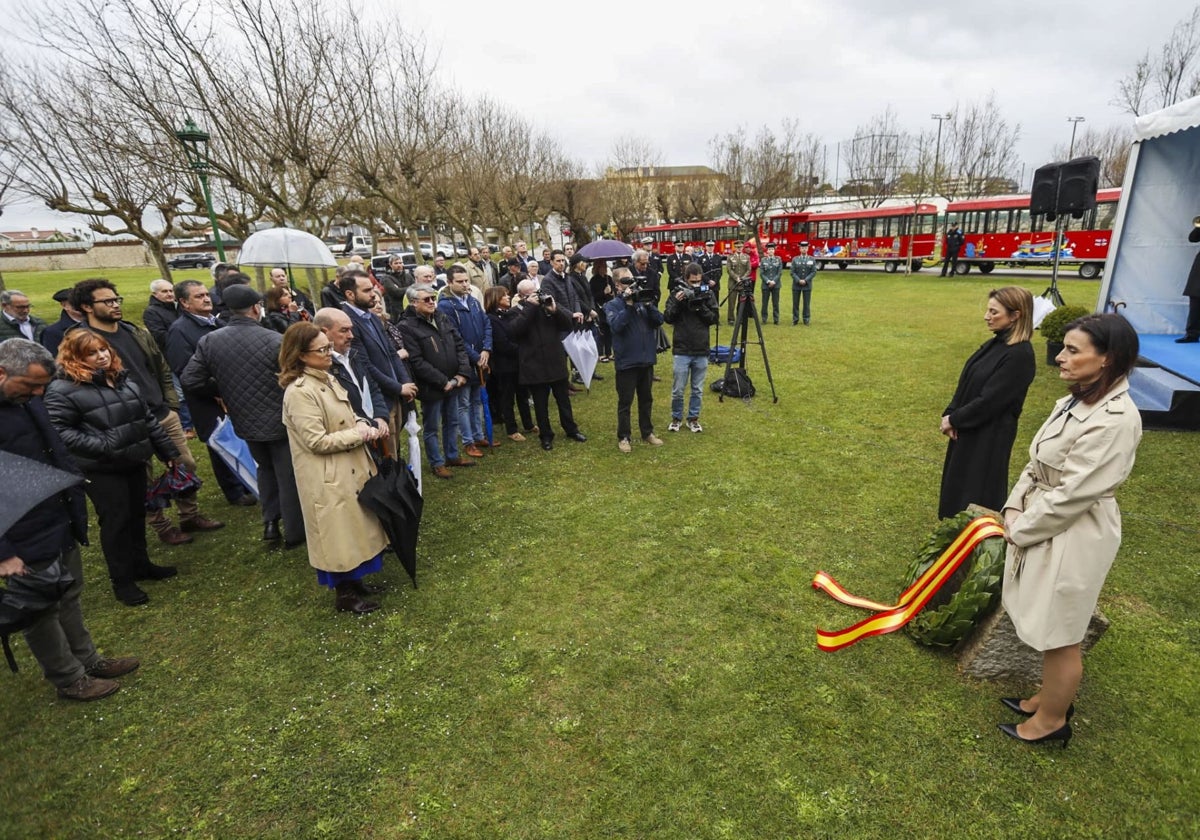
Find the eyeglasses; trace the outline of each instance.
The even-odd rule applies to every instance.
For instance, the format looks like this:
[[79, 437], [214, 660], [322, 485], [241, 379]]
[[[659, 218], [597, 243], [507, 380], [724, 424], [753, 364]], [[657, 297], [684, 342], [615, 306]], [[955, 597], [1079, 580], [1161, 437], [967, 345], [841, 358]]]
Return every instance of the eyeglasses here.
[[92, 302], [93, 305], [97, 305], [102, 304], [110, 306], [114, 305], [119, 306], [123, 303], [124, 298], [120, 295], [115, 297], [106, 299], [94, 299]]
[[436, 297], [432, 296], [424, 296], [417, 298], [417, 302], [423, 303], [432, 302], [436, 302]]
[[332, 347], [330, 343], [317, 348], [309, 348], [304, 352], [311, 353], [315, 353], [321, 355], [330, 355], [332, 351]]

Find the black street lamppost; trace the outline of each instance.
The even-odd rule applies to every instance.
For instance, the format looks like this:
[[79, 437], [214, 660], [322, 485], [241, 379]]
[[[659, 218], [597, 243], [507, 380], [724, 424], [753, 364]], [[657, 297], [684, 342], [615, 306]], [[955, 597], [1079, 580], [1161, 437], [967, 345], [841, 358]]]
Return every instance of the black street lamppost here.
[[1068, 159], [1073, 158], [1073, 151], [1076, 135], [1077, 127], [1080, 122], [1086, 121], [1086, 118], [1082, 116], [1067, 117], [1068, 122], [1072, 123], [1072, 131], [1068, 155]]
[[952, 120], [952, 114], [948, 112], [944, 114], [935, 114], [931, 115], [931, 119], [939, 122], [935, 147], [935, 157], [933, 175], [933, 194], [940, 195], [940, 176], [939, 172], [940, 162], [940, 144], [943, 126], [944, 121]]
[[210, 135], [195, 124], [190, 116], [183, 127], [174, 133], [182, 145], [191, 169], [197, 173], [201, 185], [216, 248], [220, 262], [226, 261], [224, 249], [214, 211], [207, 177], [210, 166], [210, 162], [206, 152]]

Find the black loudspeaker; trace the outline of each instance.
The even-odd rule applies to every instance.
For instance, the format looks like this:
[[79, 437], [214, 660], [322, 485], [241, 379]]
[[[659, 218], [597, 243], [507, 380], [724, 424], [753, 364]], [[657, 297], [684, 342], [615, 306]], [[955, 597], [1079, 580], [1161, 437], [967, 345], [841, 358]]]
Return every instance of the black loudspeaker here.
[[1064, 162], [1051, 163], [1036, 170], [1031, 191], [1030, 210], [1032, 214], [1044, 214], [1049, 221], [1053, 221], [1059, 213], [1071, 213], [1081, 217], [1083, 212], [1095, 208], [1100, 164], [1098, 157], [1089, 156], [1077, 158]]

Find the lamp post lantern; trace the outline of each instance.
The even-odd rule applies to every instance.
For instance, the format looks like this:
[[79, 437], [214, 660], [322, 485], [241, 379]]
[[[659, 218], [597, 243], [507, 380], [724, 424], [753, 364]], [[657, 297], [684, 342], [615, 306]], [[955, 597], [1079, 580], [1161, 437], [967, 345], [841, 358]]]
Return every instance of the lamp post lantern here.
[[943, 126], [943, 122], [951, 119], [952, 115], [949, 112], [944, 114], [935, 114], [931, 115], [931, 119], [939, 121], [935, 146], [935, 157], [933, 173], [933, 194], [940, 196], [939, 181], [939, 176], [938, 172], [940, 163], [940, 142]]
[[1084, 121], [1087, 119], [1082, 116], [1076, 116], [1072, 117], [1068, 117], [1066, 121], [1072, 123], [1072, 133], [1069, 148], [1068, 159], [1073, 158], [1073, 151], [1077, 127], [1079, 123]]
[[183, 127], [174, 133], [182, 145], [190, 167], [199, 177], [213, 235], [214, 242], [220, 261], [224, 262], [226, 258], [219, 230], [217, 224], [207, 177], [210, 166], [210, 162], [206, 152], [210, 135], [195, 124], [190, 116]]

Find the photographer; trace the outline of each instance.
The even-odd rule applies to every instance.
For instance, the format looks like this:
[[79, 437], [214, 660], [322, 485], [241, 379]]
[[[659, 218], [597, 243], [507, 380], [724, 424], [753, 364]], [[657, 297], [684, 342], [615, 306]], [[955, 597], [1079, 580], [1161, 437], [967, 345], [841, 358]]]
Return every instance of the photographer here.
[[553, 296], [538, 292], [536, 282], [528, 279], [518, 283], [520, 315], [509, 323], [509, 333], [518, 345], [519, 366], [518, 382], [530, 389], [542, 448], [547, 451], [553, 449], [554, 433], [550, 425], [548, 410], [549, 394], [553, 392], [559, 413], [560, 424], [568, 437], [581, 443], [587, 440], [575, 422], [569, 396], [567, 362], [559, 334], [571, 328], [572, 320], [569, 314], [556, 304]]
[[703, 281], [703, 269], [698, 263], [691, 263], [684, 269], [683, 282], [667, 299], [664, 320], [674, 326], [672, 344], [674, 358], [671, 412], [673, 417], [667, 430], [674, 432], [679, 431], [682, 425], [685, 386], [690, 376], [690, 394], [686, 424], [691, 432], [697, 433], [703, 431], [699, 419], [704, 381], [707, 371], [710, 327], [719, 321], [719, 311], [715, 295]]
[[631, 452], [631, 408], [635, 393], [638, 401], [639, 432], [647, 444], [657, 446], [664, 442], [653, 434], [652, 411], [652, 371], [656, 355], [656, 334], [664, 315], [655, 307], [656, 289], [631, 284], [631, 271], [622, 267], [612, 272], [617, 295], [604, 307], [613, 338], [618, 402], [617, 411], [619, 450], [625, 453]]

